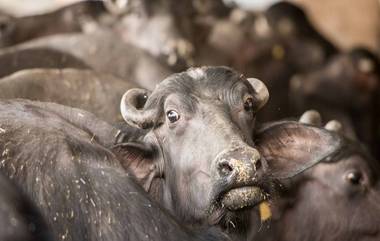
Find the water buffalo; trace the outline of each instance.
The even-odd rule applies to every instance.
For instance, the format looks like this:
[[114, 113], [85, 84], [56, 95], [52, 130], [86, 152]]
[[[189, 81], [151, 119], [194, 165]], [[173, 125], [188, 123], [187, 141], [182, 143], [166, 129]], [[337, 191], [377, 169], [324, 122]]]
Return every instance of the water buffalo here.
[[[310, 108], [318, 109], [322, 115], [329, 119], [336, 119], [342, 123], [352, 138], [358, 137], [362, 141], [366, 143], [373, 149], [374, 153], [378, 155], [378, 140], [380, 140], [379, 127], [380, 120], [379, 111], [380, 62], [377, 56], [363, 48], [355, 48], [350, 51], [338, 55], [329, 61], [326, 66], [310, 73], [302, 75], [300, 74], [293, 77], [290, 84], [293, 104], [297, 109], [298, 113], [302, 113], [305, 109]], [[336, 97], [339, 92], [339, 98]]]
[[298, 72], [302, 72], [317, 68], [324, 64], [326, 60], [337, 53], [338, 49], [326, 38], [318, 32], [306, 15], [306, 14], [301, 8], [296, 5], [286, 1], [282, 1], [273, 5], [265, 12], [265, 16], [274, 37], [280, 40], [285, 51], [285, 56], [292, 65], [294, 65]]
[[126, 236], [138, 241], [145, 236], [133, 237], [163, 231], [161, 238], [172, 239], [175, 232], [163, 232], [172, 228], [158, 223], [156, 219], [140, 210], [136, 211], [126, 204], [135, 202], [146, 204], [144, 208], [150, 210], [149, 203], [136, 199], [128, 190], [128, 176], [134, 179], [153, 197], [184, 223], [196, 229], [211, 225], [218, 225], [233, 236], [244, 236], [249, 213], [248, 209], [267, 199], [277, 179], [292, 176], [315, 164], [341, 147], [340, 138], [324, 130], [294, 122], [284, 122], [270, 126], [253, 137], [255, 114], [265, 103], [268, 97], [266, 87], [258, 79], [246, 79], [231, 69], [224, 67], [204, 67], [173, 75], [161, 82], [152, 93], [142, 89], [130, 89], [122, 98], [121, 107], [123, 118], [134, 128], [128, 133], [123, 133], [84, 111], [74, 110], [59, 105], [16, 101], [0, 101], [0, 124], [3, 131], [0, 141], [0, 149], [4, 154], [4, 161], [1, 169], [22, 186], [41, 209], [56, 235], [77, 240], [93, 239], [98, 240], [124, 240]]
[[[241, 67], [240, 70], [244, 70], [243, 66], [245, 66], [244, 57], [242, 57], [253, 44], [251, 33], [252, 25], [256, 16], [252, 13], [238, 8], [230, 8], [230, 14], [222, 18], [212, 19], [211, 20], [205, 17], [205, 21], [200, 17], [202, 23], [210, 28], [210, 32], [206, 42], [204, 41], [196, 46], [196, 52], [195, 63], [199, 65], [212, 65], [221, 64], [233, 66], [237, 68]], [[209, 15], [213, 16], [210, 12]]]
[[[213, 24], [219, 19], [223, 17], [227, 17], [231, 10], [231, 7], [226, 5], [222, 0], [211, 1], [195, 0], [183, 0], [180, 5], [174, 0], [160, 0], [156, 1], [144, 0], [131, 0], [126, 5], [125, 14], [120, 17], [120, 21], [116, 21], [113, 28], [125, 41], [141, 48], [164, 61], [176, 72], [185, 70], [188, 66], [217, 65], [229, 65], [228, 58], [224, 53], [224, 49], [218, 48], [208, 43], [208, 38], [212, 33]], [[120, 4], [122, 5], [123, 0], [119, 0]]]
[[35, 206], [31, 203], [29, 199], [22, 194], [18, 188], [3, 175], [0, 173], [0, 186], [1, 190], [0, 195], [0, 240], [9, 241], [49, 241], [53, 240], [41, 215]]
[[[1, 14], [0, 23], [4, 24], [2, 37], [0, 39], [1, 46], [8, 46], [45, 36], [67, 33], [90, 33], [98, 28], [106, 28], [114, 34], [113, 38], [123, 39], [127, 43], [142, 49], [154, 57], [159, 58], [171, 67], [178, 71], [187, 67], [187, 61], [191, 56], [191, 54], [194, 49], [191, 43], [187, 38], [198, 36], [200, 28], [191, 20], [195, 17], [195, 12], [191, 0], [187, 1], [180, 5], [172, 0], [148, 1], [144, 0], [120, 1], [107, 0], [105, 1], [87, 1], [76, 3], [49, 13], [25, 17], [16, 18], [5, 14]], [[198, 35], [194, 35], [196, 31]]]
[[56, 240], [200, 240], [229, 240], [226, 236], [215, 228], [191, 232], [181, 225], [171, 216], [150, 199], [140, 186], [135, 182], [133, 177], [126, 172], [115, 157], [105, 146], [113, 144], [118, 138], [119, 131], [106, 123], [99, 120], [88, 112], [51, 103], [35, 102], [24, 100], [6, 100], [0, 102], [0, 130], [1, 170], [22, 188], [41, 210]]
[[[161, 203], [184, 222], [194, 225], [205, 224], [219, 224], [230, 232], [239, 232], [244, 225], [244, 207], [252, 206], [265, 199], [266, 186], [264, 169], [269, 164], [271, 174], [277, 177], [290, 175], [291, 169], [297, 167], [297, 171], [303, 170], [309, 164], [319, 160], [339, 146], [339, 142], [329, 134], [292, 123], [287, 123], [269, 128], [257, 141], [262, 147], [261, 152], [265, 153], [264, 159], [254, 146], [253, 132], [256, 113], [264, 104], [269, 97], [265, 85], [257, 79], [246, 79], [237, 73], [226, 67], [204, 67], [173, 75], [160, 83], [152, 93], [142, 89], [131, 89], [124, 95], [121, 105], [122, 114], [127, 123], [147, 131], [137, 144], [124, 144], [123, 156], [140, 156], [135, 160], [128, 159], [123, 162], [126, 167], [130, 166], [141, 184]], [[277, 162], [280, 155], [284, 157], [280, 160], [293, 160], [294, 166], [287, 166], [288, 162]], [[263, 136], [282, 139], [277, 142]], [[281, 141], [288, 144], [283, 148]], [[268, 160], [277, 163], [272, 165]], [[306, 151], [311, 149], [315, 152]]]
[[161, 58], [176, 71], [181, 71], [188, 67], [191, 60], [194, 49], [193, 43], [195, 39], [206, 33], [193, 21], [197, 14], [194, 8], [191, 0], [182, 1], [180, 5], [176, 0], [131, 0], [127, 5], [130, 10], [119, 19], [112, 28], [121, 36], [121, 38], [125, 41], [146, 51], [156, 58]]
[[282, 1], [273, 5], [267, 10], [263, 14], [259, 14], [254, 21], [254, 32], [252, 40], [253, 42], [246, 46], [243, 46], [242, 53], [233, 66], [249, 76], [252, 75], [264, 80], [268, 87], [276, 97], [269, 102], [267, 108], [263, 110], [262, 116], [259, 120], [272, 121], [294, 115], [293, 109], [289, 103], [289, 79], [296, 73], [303, 73], [317, 69], [325, 64], [325, 62], [338, 52], [338, 49], [318, 32], [307, 17], [305, 12], [299, 7], [292, 3]]
[[[173, 72], [167, 66], [140, 49], [121, 41], [112, 31], [104, 30], [95, 31], [90, 34], [68, 34], [49, 36], [4, 49], [0, 53], [0, 63], [4, 63], [0, 69], [0, 77], [8, 75], [16, 71], [27, 68], [61, 68], [65, 67], [78, 68], [84, 68], [88, 67], [98, 72], [109, 73], [114, 75], [120, 78], [134, 81], [141, 86], [150, 89], [154, 88], [156, 81], [163, 79]], [[77, 60], [72, 62], [67, 60], [66, 55], [72, 59]]]
[[[277, 75], [276, 71], [272, 71], [262, 67], [269, 63], [277, 62], [277, 66], [283, 63], [293, 72], [306, 72], [318, 68], [324, 64], [329, 58], [338, 53], [338, 49], [315, 28], [307, 16], [303, 9], [292, 3], [286, 1], [282, 1], [274, 4], [262, 13], [258, 13], [253, 20], [251, 35], [253, 36], [252, 48], [246, 48], [240, 60], [240, 64], [241, 68], [245, 67], [245, 71], [250, 71], [265, 79], [262, 75], [266, 75], [271, 79]], [[251, 62], [251, 65], [246, 64]]]
[[136, 86], [125, 81], [109, 75], [102, 74], [89, 70], [67, 69], [30, 69], [20, 71], [4, 78], [0, 79], [0, 99], [4, 99], [21, 98], [49, 102], [53, 102], [61, 104], [86, 110], [94, 114], [98, 117], [110, 123], [116, 123], [122, 121], [119, 109], [119, 102], [126, 89], [132, 88]]
[[67, 33], [82, 32], [98, 22], [100, 17], [107, 12], [101, 1], [82, 1], [52, 12], [38, 15], [21, 17], [14, 17], [4, 13], [0, 13], [0, 47], [6, 47], [40, 37], [50, 35], [61, 33]]
[[[345, 138], [345, 147], [339, 152], [300, 175], [287, 184], [279, 197], [272, 202], [273, 219], [271, 224], [267, 227], [262, 227], [259, 231], [255, 226], [253, 234], [249, 240], [278, 241], [322, 240], [326, 241], [339, 240], [355, 240], [362, 241], [379, 240], [380, 236], [380, 169], [379, 162], [375, 160], [361, 143]], [[343, 138], [342, 125], [335, 120], [327, 123], [324, 128], [338, 132]], [[321, 124], [320, 116], [316, 122]], [[312, 114], [308, 112], [303, 115]]]
[[225, 58], [219, 49], [215, 48], [211, 45], [207, 44], [207, 39], [211, 31], [211, 23], [222, 17], [226, 17], [232, 9], [221, 0], [206, 1], [200, 0], [183, 0], [180, 5], [174, 0], [132, 0], [127, 4], [129, 11], [120, 17], [120, 21], [116, 21], [113, 27], [118, 34], [127, 42], [139, 47], [145, 50], [154, 56], [164, 60], [176, 72], [185, 70], [188, 66], [215, 65], [227, 65]]

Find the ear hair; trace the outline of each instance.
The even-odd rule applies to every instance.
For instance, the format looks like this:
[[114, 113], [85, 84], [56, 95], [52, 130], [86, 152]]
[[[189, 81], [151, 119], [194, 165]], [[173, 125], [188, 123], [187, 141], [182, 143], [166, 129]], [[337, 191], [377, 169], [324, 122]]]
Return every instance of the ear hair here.
[[290, 178], [304, 171], [330, 156], [340, 151], [343, 145], [343, 138], [335, 133], [322, 128], [304, 124], [293, 121], [284, 121], [280, 122], [276, 122], [261, 129], [256, 132], [256, 146], [263, 157], [267, 160], [270, 173], [274, 178], [279, 179]]
[[121, 164], [127, 171], [131, 173], [135, 176], [137, 181], [143, 186], [146, 191], [149, 191], [154, 178], [161, 176], [157, 161], [154, 154], [154, 150], [151, 145], [145, 143], [131, 142], [128, 143], [123, 143], [115, 145], [111, 148], [112, 152], [116, 155]]

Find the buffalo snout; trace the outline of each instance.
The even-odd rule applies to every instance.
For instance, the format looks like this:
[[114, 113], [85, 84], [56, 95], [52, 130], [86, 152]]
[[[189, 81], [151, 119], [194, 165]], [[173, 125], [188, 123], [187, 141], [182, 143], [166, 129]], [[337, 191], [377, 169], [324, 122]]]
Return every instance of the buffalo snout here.
[[263, 164], [259, 152], [255, 149], [251, 147], [247, 146], [248, 147], [242, 147], [234, 148], [224, 151], [218, 155], [216, 161], [216, 165], [217, 177], [225, 184], [230, 187], [238, 187], [251, 184], [251, 183], [255, 182], [258, 173], [263, 169]]
[[222, 205], [229, 210], [236, 210], [247, 207], [252, 207], [267, 199], [266, 193], [259, 185], [259, 181], [264, 172], [266, 166], [265, 159], [261, 158], [260, 154], [255, 148], [248, 146], [240, 146], [242, 147], [232, 148], [222, 152], [217, 156], [215, 168], [217, 173], [215, 176], [220, 186], [220, 192], [219, 196]]

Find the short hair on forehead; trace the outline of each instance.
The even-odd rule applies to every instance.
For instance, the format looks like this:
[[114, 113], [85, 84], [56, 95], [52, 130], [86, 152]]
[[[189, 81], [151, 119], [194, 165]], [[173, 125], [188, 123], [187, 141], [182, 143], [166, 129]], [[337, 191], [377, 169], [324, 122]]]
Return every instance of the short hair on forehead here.
[[157, 90], [161, 92], [165, 92], [168, 90], [179, 92], [193, 93], [195, 91], [207, 89], [223, 88], [224, 87], [229, 87], [223, 84], [232, 83], [240, 80], [241, 76], [235, 71], [230, 68], [222, 66], [216, 67], [207, 67], [191, 68], [184, 72], [171, 75], [159, 84]]
[[240, 80], [240, 76], [237, 72], [230, 68], [222, 66], [216, 67], [210, 67], [192, 68], [183, 73], [188, 76], [192, 79], [191, 81], [195, 84], [194, 86], [202, 89], [209, 88], [211, 89], [227, 87], [229, 86], [223, 86], [228, 83], [233, 83]]
[[[217, 96], [227, 90], [231, 89], [231, 86], [237, 82], [243, 80], [240, 74], [230, 68], [222, 66], [217, 67], [209, 67], [191, 68], [184, 72], [171, 75], [160, 83], [153, 92], [151, 98], [148, 99], [147, 106], [152, 106], [157, 104], [167, 97], [169, 94], [175, 93], [186, 96], [196, 96], [201, 97], [210, 95]], [[193, 107], [194, 99], [188, 103]]]
[[187, 95], [186, 97], [182, 95], [178, 95], [178, 99], [180, 100], [181, 106], [182, 108], [186, 110], [186, 112], [193, 113], [195, 113], [197, 109], [198, 104], [198, 100], [195, 96], [190, 94], [191, 95]]

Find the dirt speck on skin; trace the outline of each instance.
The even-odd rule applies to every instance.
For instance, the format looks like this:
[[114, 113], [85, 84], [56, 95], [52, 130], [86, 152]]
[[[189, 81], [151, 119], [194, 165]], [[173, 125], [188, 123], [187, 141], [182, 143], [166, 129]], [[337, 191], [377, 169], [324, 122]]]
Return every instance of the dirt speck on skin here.
[[249, 179], [253, 176], [250, 174], [254, 171], [251, 167], [245, 164], [244, 163], [244, 162], [240, 160], [232, 159], [230, 162], [235, 170], [237, 174], [237, 180], [235, 180], [239, 183], [242, 183], [250, 181]]

